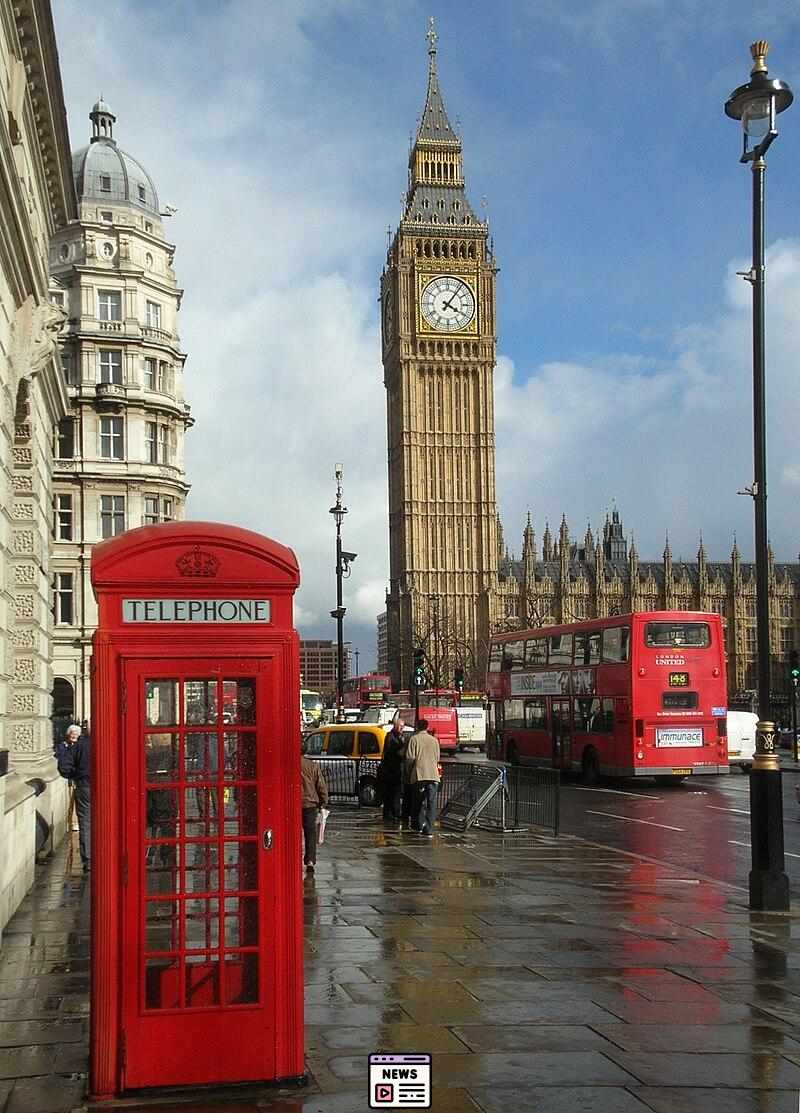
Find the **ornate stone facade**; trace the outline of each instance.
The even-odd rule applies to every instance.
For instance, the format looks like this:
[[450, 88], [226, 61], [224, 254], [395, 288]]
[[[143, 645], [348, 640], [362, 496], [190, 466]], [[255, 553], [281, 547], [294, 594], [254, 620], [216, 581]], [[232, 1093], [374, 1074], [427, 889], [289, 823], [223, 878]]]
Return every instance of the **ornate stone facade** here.
[[[626, 538], [618, 510], [614, 510], [596, 539], [590, 526], [579, 543], [571, 540], [565, 518], [555, 539], [546, 525], [540, 554], [529, 514], [522, 536], [522, 557], [518, 560], [509, 555], [498, 520], [498, 559], [502, 604], [492, 623], [495, 631], [573, 621], [618, 613], [662, 609], [716, 611], [722, 616], [728, 660], [728, 679], [731, 696], [755, 688], [756, 626], [755, 565], [743, 562], [735, 542], [728, 562], [709, 561], [701, 539], [695, 561], [675, 560], [668, 540], [660, 562], [641, 561], [634, 543]], [[770, 623], [772, 688], [777, 695], [787, 692], [787, 662], [790, 652], [800, 646], [800, 563], [775, 563], [770, 549]]]
[[481, 673], [497, 587], [497, 564], [493, 382], [496, 349], [495, 290], [496, 267], [486, 222], [476, 217], [465, 194], [461, 142], [448, 119], [439, 88], [435, 31], [430, 27], [427, 98], [409, 161], [409, 183], [400, 224], [389, 249], [381, 281], [384, 377], [387, 395], [390, 570], [386, 634], [389, 671], [396, 687], [408, 687], [414, 646], [424, 646], [444, 679], [460, 664], [473, 676]]
[[53, 510], [53, 607], [56, 621], [54, 655], [54, 710], [58, 720], [90, 718], [89, 663], [97, 613], [89, 578], [92, 544], [130, 528], [183, 517], [187, 485], [184, 464], [184, 431], [192, 423], [183, 394], [184, 355], [178, 337], [178, 313], [182, 296], [173, 267], [174, 246], [166, 240], [156, 189], [146, 169], [118, 146], [114, 137], [115, 116], [101, 99], [90, 112], [93, 133], [89, 145], [73, 154], [73, 171], [79, 207], [78, 219], [52, 239], [50, 259], [56, 297], [68, 318], [60, 343], [71, 410], [59, 430]]
[[55, 340], [65, 315], [49, 302], [48, 244], [76, 215], [64, 105], [50, 5], [39, 0], [0, 0], [0, 190], [4, 214], [0, 226], [0, 749], [10, 750], [10, 774], [4, 778], [0, 824], [0, 930], [32, 881], [37, 831], [48, 832], [49, 846], [63, 833], [67, 797], [66, 784], [58, 776], [52, 752], [50, 638], [49, 544], [53, 478], [52, 432], [68, 406]]

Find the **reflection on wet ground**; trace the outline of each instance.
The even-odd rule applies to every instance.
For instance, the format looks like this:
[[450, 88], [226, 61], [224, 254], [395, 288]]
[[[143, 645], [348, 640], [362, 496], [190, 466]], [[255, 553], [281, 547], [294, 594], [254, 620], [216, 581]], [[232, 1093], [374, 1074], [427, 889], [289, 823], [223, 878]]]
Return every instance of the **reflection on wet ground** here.
[[[512, 1111], [544, 1113], [797, 1113], [800, 1084], [800, 942], [794, 917], [748, 913], [741, 890], [695, 876], [684, 864], [673, 868], [568, 836], [439, 833], [431, 842], [383, 829], [373, 813], [335, 809], [314, 878], [305, 879], [306, 1047], [310, 1084], [305, 1091], [257, 1088], [160, 1097], [160, 1113], [268, 1110], [278, 1113], [356, 1113], [367, 1108], [367, 1057], [370, 1052], [429, 1052], [433, 1055], [434, 1109], [444, 1113]], [[5, 932], [0, 961], [0, 1113], [61, 1113], [81, 1107], [86, 1079], [88, 960], [88, 890], [82, 876], [65, 875], [63, 852], [40, 871], [35, 888]], [[137, 1098], [126, 1109], [154, 1104]]]

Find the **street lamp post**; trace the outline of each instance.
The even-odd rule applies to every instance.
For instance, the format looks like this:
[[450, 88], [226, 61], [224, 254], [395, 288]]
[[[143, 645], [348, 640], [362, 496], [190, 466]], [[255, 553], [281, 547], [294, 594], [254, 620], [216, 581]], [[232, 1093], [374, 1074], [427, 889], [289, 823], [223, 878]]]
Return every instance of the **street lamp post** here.
[[754, 483], [747, 491], [754, 499], [756, 584], [758, 721], [756, 732], [756, 747], [750, 781], [752, 867], [749, 878], [750, 909], [777, 911], [789, 909], [789, 890], [784, 857], [782, 791], [775, 725], [770, 715], [770, 663], [766, 456], [764, 300], [764, 203], [765, 153], [777, 135], [776, 117], [792, 103], [793, 95], [786, 82], [769, 78], [765, 61], [769, 43], [760, 40], [750, 47], [753, 63], [750, 82], [735, 89], [724, 106], [727, 116], [741, 121], [744, 133], [741, 163], [752, 163], [752, 268], [742, 276], [751, 283], [753, 294], [753, 327]]
[[341, 723], [344, 719], [343, 703], [344, 689], [344, 652], [343, 621], [346, 609], [343, 605], [343, 578], [350, 576], [350, 563], [355, 560], [357, 554], [343, 551], [341, 539], [341, 528], [344, 517], [348, 512], [342, 501], [342, 487], [343, 467], [338, 462], [335, 466], [335, 477], [337, 485], [335, 506], [331, 507], [329, 513], [334, 516], [336, 527], [336, 567], [337, 607], [329, 613], [337, 621], [337, 705], [336, 720]]

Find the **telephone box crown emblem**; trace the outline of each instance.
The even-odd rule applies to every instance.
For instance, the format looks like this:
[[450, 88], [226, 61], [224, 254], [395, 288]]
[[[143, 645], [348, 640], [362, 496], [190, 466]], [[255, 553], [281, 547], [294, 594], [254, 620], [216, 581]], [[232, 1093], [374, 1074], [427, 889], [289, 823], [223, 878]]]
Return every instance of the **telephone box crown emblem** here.
[[212, 577], [216, 576], [220, 566], [220, 561], [211, 553], [202, 550], [196, 545], [192, 550], [188, 551], [175, 561], [179, 575], [191, 577]]

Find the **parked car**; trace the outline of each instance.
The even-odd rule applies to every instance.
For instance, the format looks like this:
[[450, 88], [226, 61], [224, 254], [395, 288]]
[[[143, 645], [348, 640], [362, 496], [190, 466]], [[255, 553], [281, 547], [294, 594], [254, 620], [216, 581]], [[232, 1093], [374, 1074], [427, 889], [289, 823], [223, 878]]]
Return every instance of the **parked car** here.
[[[311, 758], [344, 759], [368, 758], [377, 761], [382, 757], [385, 734], [383, 727], [375, 724], [353, 724], [343, 723], [323, 726], [309, 734], [304, 738], [306, 755]], [[370, 764], [370, 771], [358, 777], [358, 799], [363, 806], [374, 806], [378, 801], [378, 789], [377, 778], [373, 768]]]
[[756, 727], [759, 718], [755, 713], [743, 711], [728, 711], [727, 716], [727, 736], [729, 765], [737, 765], [745, 772], [749, 772], [752, 765], [755, 749]]

